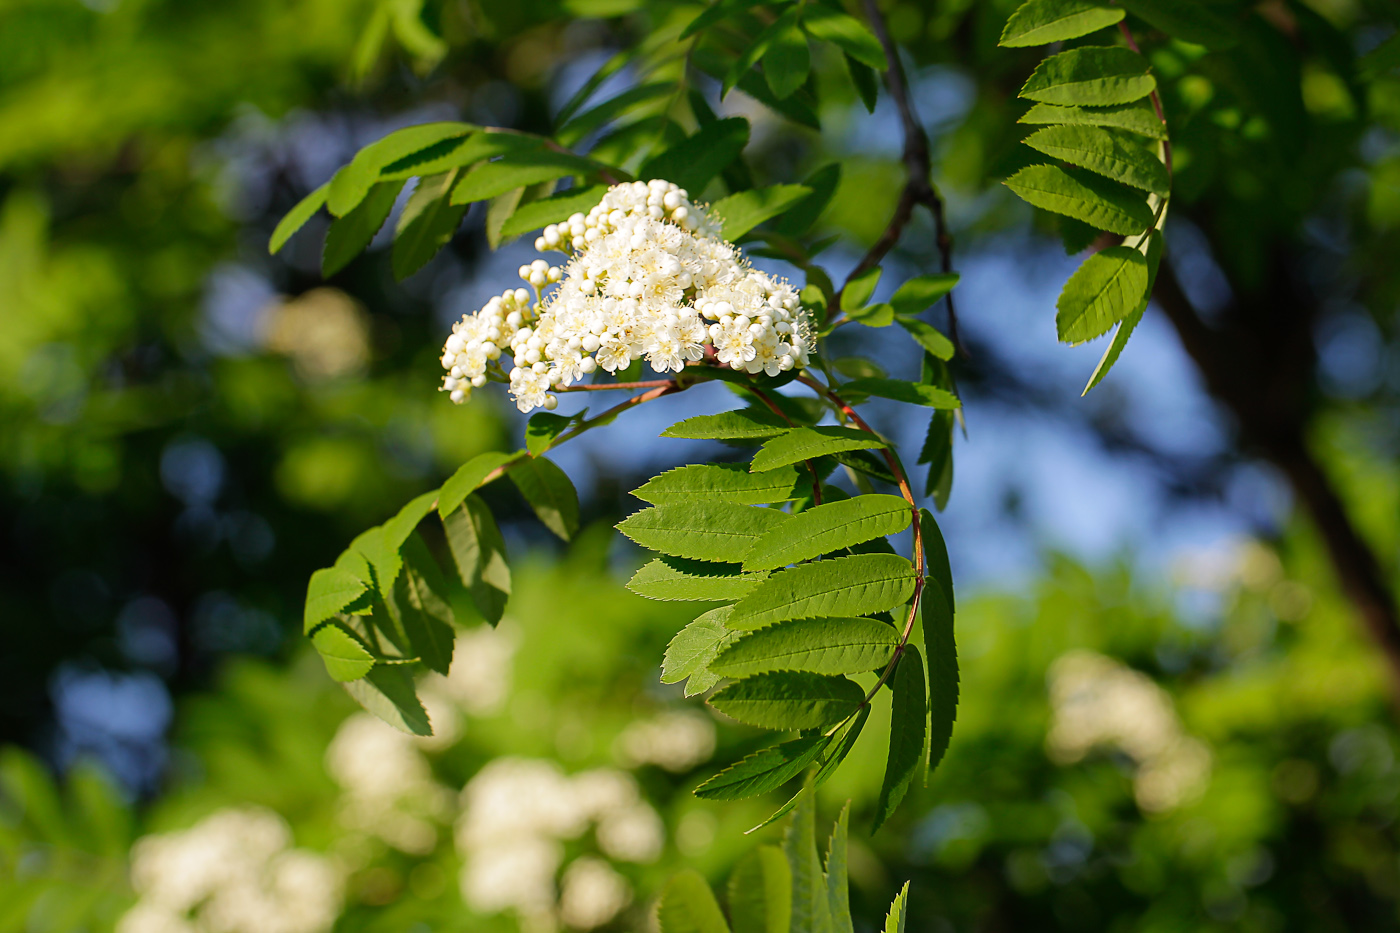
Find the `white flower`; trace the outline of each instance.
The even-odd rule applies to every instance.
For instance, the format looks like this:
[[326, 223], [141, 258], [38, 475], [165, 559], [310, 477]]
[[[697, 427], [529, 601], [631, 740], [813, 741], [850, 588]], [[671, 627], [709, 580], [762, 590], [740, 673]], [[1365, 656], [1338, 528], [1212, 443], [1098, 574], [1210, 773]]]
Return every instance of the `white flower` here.
[[[719, 238], [719, 224], [673, 183], [659, 180], [614, 185], [591, 211], [547, 227], [535, 243], [541, 251], [560, 250], [571, 256], [562, 268], [539, 259], [518, 269], [539, 300], [533, 303], [527, 289], [508, 291], [457, 323], [443, 350], [444, 388], [458, 404], [492, 375], [507, 380], [520, 411], [556, 406], [551, 387], [566, 387], [599, 368], [614, 373], [643, 358], [658, 372], [678, 371], [705, 357], [707, 346], [713, 348], [718, 361], [736, 370], [773, 375], [808, 364], [814, 334], [812, 320], [791, 286], [749, 266], [739, 249]], [[556, 282], [559, 286], [546, 298], [541, 290]]]

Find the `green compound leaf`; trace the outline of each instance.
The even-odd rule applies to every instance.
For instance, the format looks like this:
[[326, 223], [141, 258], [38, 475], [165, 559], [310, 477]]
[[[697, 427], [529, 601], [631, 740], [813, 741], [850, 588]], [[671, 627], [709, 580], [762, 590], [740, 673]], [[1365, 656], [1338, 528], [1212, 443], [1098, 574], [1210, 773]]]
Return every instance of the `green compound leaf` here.
[[918, 276], [903, 283], [890, 298], [889, 302], [897, 315], [915, 315], [930, 307], [952, 290], [960, 279], [959, 273], [940, 273]]
[[402, 186], [401, 182], [375, 184], [356, 207], [332, 223], [327, 233], [322, 255], [322, 276], [329, 278], [347, 265], [369, 245], [388, 217]]
[[1024, 141], [1029, 146], [1052, 157], [1081, 166], [1109, 178], [1165, 197], [1170, 191], [1170, 180], [1164, 163], [1144, 147], [1135, 136], [1103, 127], [1062, 125], [1046, 127], [1035, 132]]
[[387, 607], [407, 636], [411, 648], [430, 670], [443, 674], [448, 673], [454, 645], [453, 613], [448, 600], [446, 582], [435, 560], [420, 537], [415, 533], [410, 536], [403, 546], [404, 573], [396, 581], [393, 591], [386, 600]]
[[770, 88], [778, 99], [785, 99], [797, 91], [806, 81], [810, 68], [810, 54], [807, 37], [798, 26], [798, 17], [801, 11], [801, 7], [793, 7], [770, 26], [773, 31], [761, 60], [765, 77]]
[[413, 677], [408, 668], [402, 665], [381, 666], [371, 669], [365, 677], [344, 683], [344, 688], [363, 708], [396, 728], [413, 735], [426, 736], [433, 734], [429, 718], [416, 694]]
[[1001, 47], [1022, 47], [1043, 45], [1083, 36], [1120, 21], [1126, 13], [1120, 8], [1114, 8], [1086, 0], [1028, 0], [1011, 15], [998, 43]]
[[815, 795], [810, 783], [794, 800], [795, 812], [784, 836], [783, 848], [792, 871], [793, 891], [792, 930], [819, 933], [831, 933], [832, 919], [826, 879], [818, 853], [815, 823]]
[[457, 173], [453, 171], [422, 179], [410, 197], [398, 222], [392, 252], [392, 269], [397, 280], [403, 280], [426, 265], [452, 238], [467, 209], [466, 205], [456, 206], [449, 204], [447, 195]]
[[884, 933], [905, 933], [907, 926], [907, 905], [909, 889], [909, 883], [907, 880], [891, 905], [884, 929]]
[[554, 463], [543, 457], [525, 457], [511, 466], [508, 475], [545, 526], [563, 540], [569, 541], [579, 528], [579, 506], [576, 490], [566, 474]]
[[641, 597], [665, 601], [728, 601], [740, 599], [768, 577], [766, 573], [740, 573], [738, 565], [724, 565], [664, 556], [641, 567], [628, 582], [627, 587]]
[[309, 580], [304, 609], [304, 634], [310, 634], [319, 624], [345, 610], [358, 600], [368, 589], [363, 579], [340, 565], [315, 571]]
[[616, 525], [617, 529], [642, 546], [670, 556], [727, 563], [741, 562], [759, 539], [778, 530], [793, 519], [788, 514], [773, 509], [716, 501], [699, 500], [690, 502], [666, 504], [642, 510]]
[[392, 133], [359, 151], [348, 165], [339, 170], [329, 183], [326, 204], [332, 215], [343, 218], [363, 202], [377, 183], [388, 180], [381, 177], [381, 170], [399, 160], [408, 158], [446, 140], [466, 137], [476, 129], [472, 125], [463, 123], [433, 123], [407, 127]]
[[820, 4], [812, 3], [805, 6], [802, 13], [802, 27], [814, 38], [834, 44], [851, 57], [871, 68], [881, 71], [886, 70], [888, 63], [879, 41], [861, 21], [847, 14]]
[[1084, 47], [1062, 52], [1043, 60], [1028, 79], [1020, 91], [1020, 97], [1046, 103], [1079, 106], [1109, 106], [1131, 102], [1148, 96], [1157, 87], [1147, 59], [1129, 49], [1116, 47]]
[[934, 577], [927, 579], [921, 602], [921, 615], [926, 648], [929, 658], [929, 755], [927, 775], [931, 775], [945, 754], [950, 741], [956, 717], [959, 694], [959, 674], [954, 629], [954, 617], [949, 598]]
[[390, 181], [432, 175], [465, 167], [484, 160], [507, 154], [541, 149], [542, 142], [539, 138], [518, 133], [482, 131], [460, 138], [449, 138], [418, 152], [399, 159], [384, 166], [378, 176], [380, 181]]
[[1136, 248], [1117, 246], [1100, 251], [1087, 259], [1067, 281], [1057, 302], [1056, 323], [1060, 341], [1074, 345], [1085, 342], [1103, 334], [1134, 311], [1147, 294], [1149, 274], [1147, 259]]
[[849, 885], [847, 863], [848, 828], [850, 804], [848, 800], [843, 806], [835, 824], [828, 844], [825, 871], [827, 886], [827, 894], [831, 912], [833, 933], [853, 933], [853, 924], [849, 903]]
[[927, 712], [923, 661], [916, 646], [908, 644], [895, 670], [892, 685], [893, 694], [890, 739], [885, 775], [877, 803], [871, 833], [877, 832], [902, 800], [923, 762], [927, 724]]
[[858, 684], [844, 677], [793, 671], [775, 671], [752, 676], [723, 687], [707, 700], [713, 708], [740, 722], [774, 730], [825, 730], [843, 721], [855, 713], [863, 700], [864, 692]]
[[828, 503], [805, 510], [788, 521], [764, 532], [742, 560], [746, 571], [775, 569], [837, 551], [865, 541], [897, 533], [907, 527], [912, 519], [911, 507], [901, 497], [886, 495], [862, 495], [846, 500]]
[[493, 626], [499, 623], [511, 593], [511, 576], [503, 538], [486, 503], [477, 496], [468, 494], [461, 509], [455, 509], [442, 519], [450, 551], [462, 582], [467, 588], [478, 611]]
[[668, 645], [663, 659], [661, 681], [667, 684], [687, 680], [684, 692], [687, 697], [702, 693], [719, 681], [719, 675], [710, 671], [710, 666], [719, 652], [736, 638], [738, 634], [728, 630], [723, 623], [732, 610], [731, 606], [723, 606], [705, 613], [690, 623], [675, 636]]
[[357, 639], [336, 623], [319, 628], [312, 637], [312, 642], [320, 654], [330, 677], [339, 682], [353, 681], [365, 676], [375, 664], [375, 658]]
[[1022, 169], [1004, 183], [1017, 195], [1035, 206], [1080, 220], [1098, 229], [1126, 236], [1141, 233], [1153, 225], [1153, 213], [1140, 193], [1082, 169], [1045, 165], [1034, 165]]
[[694, 792], [700, 798], [723, 800], [735, 800], [759, 795], [773, 790], [787, 783], [818, 757], [829, 741], [826, 736], [812, 735], [785, 742], [750, 755], [701, 784]]
[[1093, 108], [1062, 106], [1042, 103], [1034, 105], [1018, 122], [1029, 124], [1066, 124], [1113, 127], [1155, 139], [1167, 139], [1167, 127], [1157, 116], [1149, 102], [1143, 100], [1133, 103], [1103, 108]]
[[887, 378], [865, 378], [852, 381], [841, 387], [843, 394], [877, 396], [911, 404], [916, 404], [938, 409], [956, 409], [961, 407], [961, 401], [949, 391], [931, 385]]
[[752, 850], [739, 860], [729, 878], [727, 902], [735, 933], [789, 933], [792, 907], [792, 882], [791, 869], [782, 850], [776, 846], [764, 845]]
[[791, 428], [765, 442], [753, 458], [750, 468], [752, 472], [761, 472], [775, 469], [840, 451], [863, 449], [882, 449], [889, 445], [872, 433], [852, 428], [832, 426]]
[[789, 430], [789, 425], [777, 415], [766, 411], [751, 409], [741, 409], [718, 414], [693, 417], [674, 424], [660, 434], [665, 438], [732, 440], [773, 438]]
[[461, 504], [465, 497], [483, 485], [487, 477], [500, 468], [522, 456], [518, 453], [508, 453], [489, 451], [474, 457], [461, 466], [441, 487], [438, 498], [438, 511], [441, 516], [446, 517]]
[[693, 869], [685, 869], [670, 880], [663, 891], [658, 907], [658, 920], [661, 933], [730, 933], [718, 904], [705, 878]]
[[731, 629], [750, 630], [794, 618], [856, 616], [886, 611], [908, 600], [914, 588], [914, 571], [908, 560], [897, 555], [875, 553], [854, 555], [800, 565], [777, 573], [760, 583], [734, 607], [734, 612], [726, 623]]
[[501, 237], [512, 237], [562, 221], [576, 213], [586, 213], [600, 202], [607, 190], [608, 185], [596, 185], [580, 188], [572, 188], [521, 206], [500, 226]]
[[[383, 540], [386, 547], [397, 550], [403, 547], [424, 517], [431, 512], [439, 494], [437, 489], [419, 495], [402, 507], [397, 514], [383, 525]], [[381, 585], [387, 585], [387, 581], [381, 580]]]
[[780, 214], [812, 193], [812, 189], [802, 185], [777, 185], [764, 188], [747, 189], [728, 196], [711, 205], [710, 214], [722, 222], [722, 235], [725, 240], [735, 241], [763, 222]]
[[275, 228], [269, 242], [269, 254], [277, 254], [294, 233], [295, 235], [326, 202], [329, 186], [329, 182], [315, 189], [293, 207], [279, 222]]
[[658, 475], [632, 492], [633, 496], [656, 505], [705, 499], [752, 505], [790, 501], [811, 493], [812, 483], [810, 474], [804, 476], [796, 466], [754, 474], [743, 464], [697, 464], [677, 468]]
[[748, 121], [741, 117], [732, 117], [706, 124], [691, 136], [646, 161], [637, 172], [637, 177], [644, 180], [659, 178], [669, 180], [695, 197], [699, 196], [709, 182], [739, 157], [749, 140], [750, 128]]
[[791, 620], [754, 631], [717, 649], [717, 654], [709, 663], [709, 668], [718, 676], [739, 677], [776, 670], [790, 670], [826, 674], [855, 674], [874, 670], [887, 664], [899, 639], [896, 629], [881, 621], [865, 618], [809, 618]]
[[537, 150], [511, 153], [496, 161], [478, 164], [465, 174], [452, 190], [450, 200], [453, 205], [461, 205], [497, 197], [517, 188], [554, 180], [570, 175], [586, 175], [596, 170], [594, 164], [580, 157], [550, 150]]
[[954, 344], [948, 338], [935, 328], [925, 322], [914, 319], [900, 318], [896, 321], [910, 334], [921, 347], [936, 358], [945, 361], [951, 360], [955, 352]]
[[1102, 381], [1121, 354], [1128, 340], [1144, 314], [1151, 296], [1160, 262], [1162, 247], [1162, 238], [1159, 230], [1154, 230], [1148, 242], [1147, 260], [1148, 266], [1148, 280], [1147, 287], [1139, 304], [1119, 325], [1110, 344], [1106, 349], [1084, 390], [1084, 395]]

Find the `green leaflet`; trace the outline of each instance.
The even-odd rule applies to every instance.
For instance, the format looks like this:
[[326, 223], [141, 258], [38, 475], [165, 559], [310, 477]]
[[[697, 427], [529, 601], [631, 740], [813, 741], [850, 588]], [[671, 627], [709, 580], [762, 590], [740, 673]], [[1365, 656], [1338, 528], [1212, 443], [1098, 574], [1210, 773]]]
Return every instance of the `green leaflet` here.
[[899, 634], [893, 627], [879, 620], [864, 618], [807, 618], [792, 620], [759, 629], [719, 647], [717, 653], [709, 662], [709, 669], [718, 676], [739, 677], [775, 670], [791, 670], [827, 674], [855, 674], [882, 668], [889, 660], [899, 640]]
[[276, 254], [295, 233], [325, 204], [329, 188], [329, 183], [322, 185], [311, 192], [294, 206], [277, 224], [269, 241], [269, 254]]
[[784, 835], [783, 848], [792, 871], [793, 888], [792, 930], [816, 933], [832, 933], [831, 905], [817, 847], [815, 823], [815, 795], [809, 784], [795, 799], [795, 813]]
[[510, 462], [521, 457], [519, 453], [510, 454], [493, 451], [488, 451], [474, 457], [461, 466], [443, 485], [439, 492], [437, 507], [440, 515], [446, 517], [470, 494], [482, 485], [487, 477]]
[[527, 422], [525, 436], [527, 451], [533, 456], [538, 456], [544, 452], [552, 445], [556, 438], [571, 426], [581, 420], [587, 409], [572, 416], [557, 415], [546, 411], [533, 414]]
[[850, 78], [862, 103], [868, 112], [873, 114], [878, 102], [879, 86], [879, 80], [874, 70], [846, 54], [844, 58]]
[[739, 722], [775, 730], [825, 730], [854, 715], [865, 696], [860, 686], [845, 677], [794, 671], [774, 671], [755, 675], [725, 686], [709, 698], [709, 705]]
[[750, 630], [794, 618], [857, 616], [888, 610], [908, 600], [913, 591], [914, 579], [912, 565], [902, 556], [876, 553], [855, 555], [810, 563], [780, 571], [759, 584], [734, 607], [734, 613], [726, 623], [730, 628]]
[[925, 485], [925, 495], [932, 497], [938, 510], [945, 509], [951, 490], [953, 469], [952, 448], [954, 428], [954, 419], [952, 413], [947, 411], [935, 411], [930, 422], [917, 462], [929, 464], [929, 471]]
[[708, 183], [736, 159], [748, 143], [750, 132], [749, 122], [741, 117], [731, 117], [704, 125], [694, 134], [682, 142], [647, 160], [636, 172], [639, 179], [663, 178], [673, 182], [697, 198]]
[[771, 412], [752, 409], [741, 409], [718, 414], [693, 417], [674, 424], [660, 434], [664, 438], [705, 439], [729, 440], [736, 439], [757, 439], [773, 437], [790, 429], [784, 420]]
[[1040, 63], [1021, 89], [1019, 96], [1036, 101], [1064, 105], [1087, 106], [1108, 106], [1127, 103], [1146, 97], [1156, 88], [1156, 82], [1144, 57], [1126, 48], [1115, 47], [1087, 47], [1072, 49], [1047, 58]]
[[886, 495], [862, 495], [847, 500], [828, 503], [805, 510], [786, 523], [767, 530], [753, 545], [743, 560], [745, 570], [769, 570], [811, 559], [875, 538], [897, 533], [911, 523], [910, 506], [901, 497]]
[[516, 236], [566, 219], [575, 213], [586, 213], [599, 203], [607, 189], [606, 184], [571, 189], [520, 206], [501, 226], [501, 237]]
[[[757, 33], [741, 54], [737, 56], [726, 71], [721, 85], [721, 99], [725, 98], [732, 89], [745, 77], [752, 79], [751, 69], [769, 50], [779, 32], [786, 28], [795, 18], [795, 11], [790, 9]], [[782, 101], [782, 97], [773, 93], [765, 80], [764, 88], [771, 94], [774, 102]]]
[[848, 318], [870, 327], [883, 327], [890, 326], [895, 321], [895, 314], [893, 306], [888, 303], [879, 303], [851, 309], [847, 313]]
[[944, 361], [951, 360], [955, 352], [954, 346], [950, 340], [934, 327], [922, 321], [909, 318], [898, 318], [897, 322], [910, 334], [921, 347], [936, 358]]
[[764, 573], [740, 573], [738, 567], [668, 557], [655, 559], [639, 569], [627, 583], [627, 587], [637, 594], [646, 598], [668, 601], [710, 601], [714, 602], [740, 599], [769, 576]]
[[725, 240], [735, 241], [763, 222], [782, 213], [788, 208], [812, 193], [812, 189], [802, 185], [776, 185], [768, 187], [744, 190], [725, 197], [711, 206], [710, 215], [722, 221], [722, 235]]
[[1093, 126], [1059, 125], [1046, 127], [1033, 133], [1024, 142], [1033, 148], [1052, 157], [1081, 166], [1109, 178], [1165, 197], [1170, 191], [1170, 180], [1164, 163], [1140, 144], [1137, 137], [1116, 130]]
[[729, 929], [720, 910], [719, 906], [704, 877], [692, 869], [685, 869], [670, 880], [663, 892], [657, 910], [657, 915], [661, 933], [729, 933]]
[[420, 537], [415, 533], [410, 536], [402, 548], [404, 571], [398, 578], [391, 593], [385, 595], [385, 603], [391, 615], [408, 638], [410, 646], [424, 664], [438, 673], [446, 674], [450, 666], [455, 637], [453, 614], [446, 593], [446, 582], [439, 567]]
[[508, 475], [540, 519], [555, 535], [568, 542], [577, 531], [579, 526], [579, 508], [576, 490], [566, 474], [554, 463], [543, 457], [524, 457], [509, 469]]
[[828, 742], [826, 736], [814, 735], [803, 737], [779, 744], [752, 754], [701, 784], [694, 792], [697, 796], [708, 799], [732, 800], [755, 796], [774, 790], [798, 775], [809, 764], [816, 759]]
[[1160, 262], [1162, 247], [1162, 237], [1159, 230], [1154, 230], [1149, 238], [1147, 254], [1148, 274], [1147, 286], [1139, 304], [1128, 316], [1123, 319], [1090, 378], [1084, 390], [1084, 394], [1096, 386], [1107, 374], [1118, 358], [1145, 311], [1151, 296]]
[[1022, 169], [1004, 183], [1017, 195], [1035, 206], [1080, 220], [1096, 228], [1126, 236], [1141, 233], [1153, 226], [1153, 215], [1146, 202], [1137, 192], [1082, 169], [1045, 165], [1034, 165]]
[[344, 688], [362, 707], [392, 726], [410, 734], [424, 736], [432, 735], [432, 728], [427, 714], [416, 695], [412, 674], [404, 665], [375, 666], [364, 678], [344, 683]]
[[927, 714], [923, 663], [917, 647], [909, 643], [900, 659], [894, 672], [892, 686], [893, 696], [890, 740], [885, 775], [875, 810], [872, 834], [880, 828], [902, 800], [923, 762], [927, 724]]
[[807, 37], [798, 26], [797, 22], [801, 7], [793, 7], [774, 23], [774, 32], [761, 59], [765, 77], [770, 88], [778, 99], [788, 98], [805, 83], [810, 69], [810, 56]]
[[373, 186], [366, 197], [352, 210], [332, 223], [327, 233], [322, 255], [322, 274], [328, 278], [341, 270], [368, 246], [389, 215], [403, 183], [381, 183]]
[[933, 515], [926, 509], [920, 509], [921, 534], [928, 563], [927, 574], [939, 583], [950, 609], [955, 609], [955, 601], [949, 554], [944, 537]]
[[1112, 8], [1087, 0], [1028, 0], [1011, 15], [998, 43], [1002, 47], [1021, 47], [1043, 45], [1083, 36], [1120, 21], [1126, 13], [1120, 8]]
[[758, 846], [738, 861], [729, 879], [727, 900], [734, 933], [789, 933], [792, 907], [792, 878], [791, 869], [782, 850], [775, 845]]
[[759, 4], [764, 0], [719, 0], [706, 7], [682, 32], [679, 38], [683, 40], [731, 15], [731, 14]]
[[316, 570], [310, 577], [304, 608], [304, 634], [311, 634], [318, 625], [349, 607], [367, 591], [366, 583], [350, 571], [340, 566]]
[[840, 387], [844, 394], [868, 396], [872, 395], [912, 404], [922, 405], [938, 409], [956, 409], [961, 407], [961, 401], [949, 391], [930, 385], [886, 378], [862, 378], [848, 383]]
[[590, 174], [595, 168], [594, 164], [580, 157], [551, 150], [512, 152], [496, 161], [479, 164], [466, 173], [452, 190], [450, 200], [453, 205], [461, 205], [476, 201], [491, 199], [517, 188], [557, 179], [570, 175]]
[[718, 682], [719, 676], [709, 669], [717, 654], [738, 636], [722, 624], [732, 610], [732, 606], [724, 606], [702, 614], [679, 632], [668, 645], [663, 660], [661, 682], [670, 684], [688, 679], [684, 691], [688, 697], [704, 692]]
[[381, 170], [386, 166], [449, 139], [465, 137], [476, 128], [469, 124], [444, 122], [411, 126], [394, 132], [358, 151], [350, 163], [339, 170], [329, 183], [326, 204], [332, 215], [343, 218], [357, 207], [370, 193], [375, 184], [387, 180], [380, 177]]
[[846, 283], [841, 292], [841, 301], [848, 314], [853, 310], [868, 304], [872, 297], [882, 273], [881, 267], [876, 266], [852, 278]]
[[853, 923], [849, 903], [849, 885], [847, 863], [848, 833], [850, 803], [848, 800], [837, 817], [827, 848], [827, 857], [824, 869], [826, 879], [827, 895], [831, 913], [833, 933], [853, 933]]
[[464, 137], [447, 139], [423, 150], [385, 165], [378, 176], [380, 181], [404, 180], [410, 177], [427, 176], [465, 167], [481, 161], [510, 153], [538, 150], [543, 144], [540, 138], [517, 133], [482, 131]]
[[920, 313], [934, 304], [954, 288], [960, 279], [959, 273], [939, 273], [919, 276], [911, 279], [902, 284], [888, 301], [897, 315], [912, 315]]
[[889, 445], [872, 433], [848, 427], [824, 426], [791, 428], [765, 442], [753, 458], [750, 468], [753, 473], [775, 469], [840, 451], [859, 449], [882, 449]]
[[661, 98], [665, 98], [674, 93], [676, 85], [667, 81], [658, 81], [632, 87], [604, 101], [575, 117], [557, 131], [556, 136], [560, 144], [567, 147], [573, 147], [591, 132], [624, 115], [636, 107]]
[[[433, 506], [438, 497], [438, 491], [434, 490], [419, 495], [403, 506], [396, 515], [383, 525], [383, 539], [386, 547], [396, 550], [400, 549], [410, 537], [423, 518], [433, 510]], [[381, 580], [381, 585], [386, 586], [389, 581]]]
[[1133, 312], [1147, 295], [1149, 274], [1147, 262], [1142, 253], [1132, 247], [1116, 246], [1101, 251], [1089, 257], [1067, 281], [1057, 301], [1056, 323], [1060, 341], [1074, 345], [1101, 336], [1115, 324]]
[[841, 173], [840, 163], [831, 163], [817, 169], [802, 181], [803, 185], [811, 189], [812, 193], [796, 204], [770, 225], [775, 232], [788, 236], [800, 236], [808, 231], [829, 205], [839, 184]]
[[503, 538], [487, 505], [477, 495], [467, 495], [462, 508], [451, 511], [443, 522], [450, 551], [462, 582], [467, 588], [478, 611], [493, 626], [499, 623], [511, 592], [511, 576]]
[[1167, 139], [1166, 125], [1159, 119], [1148, 101], [1142, 100], [1129, 104], [1098, 108], [1074, 107], [1042, 103], [1035, 104], [1018, 122], [1029, 124], [1068, 124], [1113, 127], [1155, 139]]
[[529, 188], [519, 187], [493, 198], [488, 201], [484, 229], [489, 248], [494, 251], [500, 247], [506, 238], [502, 231], [505, 223], [517, 210], [521, 205], [523, 200], [528, 203], [525, 197]]
[[752, 505], [789, 501], [811, 493], [811, 475], [803, 475], [795, 466], [755, 474], [748, 471], [744, 464], [698, 464], [677, 468], [658, 475], [631, 493], [636, 497], [656, 505], [707, 499]]
[[1238, 11], [1233, 19], [1214, 5], [1196, 0], [1122, 0], [1122, 5], [1130, 12], [1171, 36], [1215, 50], [1227, 49], [1237, 44], [1243, 27]]
[[330, 677], [339, 682], [356, 680], [366, 675], [375, 664], [374, 656], [355, 638], [335, 622], [317, 629], [311, 640], [320, 654]]
[[617, 529], [643, 546], [670, 556], [727, 563], [741, 562], [759, 539], [776, 531], [793, 519], [788, 514], [772, 509], [718, 501], [697, 500], [661, 505], [641, 510], [617, 525]]
[[881, 71], [886, 70], [888, 64], [879, 41], [861, 21], [847, 14], [823, 5], [812, 3], [803, 7], [802, 25], [806, 32], [814, 38], [832, 43], [848, 55], [869, 67]]
[[921, 613], [925, 644], [929, 659], [929, 759], [927, 775], [931, 775], [946, 752], [956, 718], [959, 690], [959, 677], [954, 628], [954, 616], [950, 607], [951, 603], [936, 579], [929, 577], [921, 601]]
[[397, 280], [406, 278], [423, 267], [451, 240], [467, 209], [466, 205], [456, 206], [449, 204], [447, 196], [458, 172], [453, 171], [421, 179], [406, 205], [397, 225], [392, 252], [392, 269]]
[[907, 880], [891, 905], [885, 924], [884, 933], [905, 933], [907, 922], [907, 904], [909, 889], [909, 883]]

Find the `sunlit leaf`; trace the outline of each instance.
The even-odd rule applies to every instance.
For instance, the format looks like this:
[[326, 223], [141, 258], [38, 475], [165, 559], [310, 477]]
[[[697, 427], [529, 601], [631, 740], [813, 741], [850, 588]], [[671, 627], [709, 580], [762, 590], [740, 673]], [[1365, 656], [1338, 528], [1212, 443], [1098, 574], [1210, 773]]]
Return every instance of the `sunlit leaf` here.
[[1148, 96], [1156, 87], [1156, 82], [1144, 57], [1126, 48], [1113, 46], [1076, 48], [1051, 56], [1040, 63], [1021, 89], [1019, 96], [1036, 101], [1064, 105], [1108, 106], [1127, 103]]
[[709, 698], [709, 705], [739, 722], [776, 730], [826, 730], [854, 714], [863, 700], [864, 693], [858, 684], [844, 677], [793, 671], [773, 671], [751, 676], [723, 687]]
[[917, 647], [909, 643], [900, 659], [893, 675], [892, 688], [893, 692], [890, 739], [885, 773], [880, 793], [876, 803], [872, 834], [879, 829], [898, 806], [923, 763], [928, 714], [926, 705], [925, 684], [923, 662]]
[[1022, 169], [1004, 183], [1016, 194], [1037, 207], [1078, 219], [1099, 229], [1126, 236], [1141, 233], [1153, 225], [1153, 215], [1141, 193], [1082, 169], [1047, 165], [1034, 165]]
[[840, 550], [870, 539], [897, 533], [910, 525], [912, 514], [910, 505], [900, 497], [884, 495], [862, 495], [843, 501], [827, 503], [805, 510], [787, 522], [766, 530], [743, 558], [744, 570], [771, 570]]
[[864, 618], [804, 618], [771, 625], [744, 635], [720, 648], [708, 666], [720, 676], [739, 677], [775, 670], [792, 670], [826, 674], [855, 674], [877, 669], [887, 663], [898, 641], [898, 631], [880, 620]]
[[670, 503], [639, 511], [617, 525], [617, 529], [642, 546], [676, 557], [731, 563], [742, 561], [759, 539], [779, 529], [793, 518], [777, 510], [722, 501], [698, 499], [693, 501]]
[[1043, 45], [1083, 36], [1123, 20], [1124, 10], [1087, 0], [1028, 0], [1012, 14], [1005, 27], [998, 44], [1004, 47], [1019, 47]]
[[730, 628], [749, 630], [794, 618], [858, 616], [888, 610], [906, 601], [912, 593], [914, 582], [912, 567], [904, 557], [885, 554], [859, 554], [805, 564], [777, 572], [761, 583], [736, 604], [733, 614], [726, 623]]

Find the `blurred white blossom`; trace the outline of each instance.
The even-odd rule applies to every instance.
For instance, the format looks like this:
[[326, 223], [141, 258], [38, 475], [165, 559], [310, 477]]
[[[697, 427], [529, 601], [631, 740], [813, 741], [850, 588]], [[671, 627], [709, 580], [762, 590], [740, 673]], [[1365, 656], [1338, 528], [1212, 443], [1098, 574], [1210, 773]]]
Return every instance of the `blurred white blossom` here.
[[631, 890], [626, 880], [601, 859], [585, 856], [574, 861], [565, 872], [561, 883], [560, 916], [565, 924], [575, 929], [586, 930], [601, 926], [614, 918], [631, 901]]
[[120, 919], [116, 933], [320, 933], [331, 928], [343, 904], [340, 873], [328, 859], [308, 851], [291, 848], [291, 832], [278, 814], [258, 807], [218, 811], [188, 830], [144, 837], [133, 846], [131, 876], [139, 901]]
[[368, 713], [356, 713], [344, 721], [327, 749], [325, 760], [327, 771], [345, 791], [338, 801], [338, 819], [349, 829], [378, 837], [403, 852], [422, 855], [432, 851], [437, 841], [436, 823], [447, 819], [451, 808], [451, 792], [434, 780], [429, 765], [412, 737], [393, 728]]
[[1058, 658], [1049, 670], [1049, 689], [1053, 718], [1046, 742], [1050, 758], [1060, 764], [1076, 763], [1096, 747], [1115, 747], [1135, 761], [1134, 793], [1139, 806], [1146, 812], [1162, 812], [1196, 800], [1203, 793], [1210, 777], [1211, 753], [1203, 742], [1185, 733], [1168, 694], [1149, 677], [1109, 657], [1089, 651], [1072, 651]]
[[715, 749], [715, 727], [712, 719], [701, 713], [693, 711], [668, 711], [649, 719], [633, 722], [625, 728], [616, 741], [615, 750], [620, 763], [630, 768], [643, 764], [654, 764], [673, 772], [685, 772], [709, 760]]

